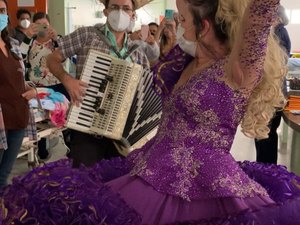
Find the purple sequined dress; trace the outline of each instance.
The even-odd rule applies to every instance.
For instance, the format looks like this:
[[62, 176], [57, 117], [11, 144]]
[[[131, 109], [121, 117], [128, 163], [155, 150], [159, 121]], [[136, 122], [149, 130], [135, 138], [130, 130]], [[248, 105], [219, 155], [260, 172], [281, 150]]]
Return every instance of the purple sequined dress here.
[[[0, 196], [1, 211], [0, 216], [2, 224], [77, 225], [93, 225], [97, 224], [114, 225], [135, 225], [146, 224], [150, 225], [171, 224], [223, 225], [231, 224], [240, 225], [293, 225], [300, 224], [300, 178], [289, 172], [282, 166], [268, 165], [252, 162], [236, 162], [229, 152], [239, 123], [244, 115], [249, 97], [249, 90], [233, 90], [221, 79], [224, 74], [224, 64], [228, 61], [226, 57], [218, 60], [210, 66], [194, 76], [184, 85], [174, 91], [174, 86], [184, 68], [191, 62], [192, 58], [183, 53], [177, 45], [165, 60], [156, 65], [154, 81], [157, 89], [161, 92], [163, 108], [161, 123], [156, 136], [143, 147], [133, 152], [125, 159], [117, 159], [102, 161], [91, 168], [72, 169], [70, 161], [62, 160], [36, 169], [24, 176], [14, 179], [14, 183], [1, 191]], [[274, 17], [279, 0], [255, 0], [250, 10], [251, 28], [245, 31], [246, 40], [240, 55], [242, 65], [246, 71], [255, 71], [248, 76], [253, 78], [252, 84], [257, 84], [261, 78], [267, 38], [272, 20], [263, 19]]]

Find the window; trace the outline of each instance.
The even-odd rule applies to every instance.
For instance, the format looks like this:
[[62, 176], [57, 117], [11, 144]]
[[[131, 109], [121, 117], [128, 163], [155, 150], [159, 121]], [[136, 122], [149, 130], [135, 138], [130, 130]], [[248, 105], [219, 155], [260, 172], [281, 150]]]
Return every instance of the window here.
[[292, 24], [300, 24], [300, 9], [286, 9], [286, 14], [289, 20], [289, 23]]
[[291, 15], [290, 19], [290, 23], [293, 24], [300, 24], [300, 9], [294, 9], [296, 10], [291, 10], [291, 14], [289, 15]]

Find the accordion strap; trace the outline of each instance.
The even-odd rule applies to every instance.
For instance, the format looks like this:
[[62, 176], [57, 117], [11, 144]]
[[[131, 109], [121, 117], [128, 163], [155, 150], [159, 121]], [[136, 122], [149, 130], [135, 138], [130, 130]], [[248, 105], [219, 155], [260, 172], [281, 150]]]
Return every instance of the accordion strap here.
[[124, 60], [128, 57], [136, 50], [139, 48], [139, 45], [137, 44], [132, 45], [129, 50], [128, 50], [124, 56], [122, 56], [116, 48], [110, 41], [103, 33], [100, 29], [99, 27], [95, 27], [95, 30], [96, 32], [104, 42], [110, 49], [114, 51], [114, 52], [118, 57], [119, 58]]

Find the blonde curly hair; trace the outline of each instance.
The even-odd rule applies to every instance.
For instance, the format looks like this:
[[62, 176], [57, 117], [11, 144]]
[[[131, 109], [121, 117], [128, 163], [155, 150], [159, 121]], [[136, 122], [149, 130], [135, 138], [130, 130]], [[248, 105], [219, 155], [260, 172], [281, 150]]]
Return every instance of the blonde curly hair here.
[[[272, 30], [269, 36], [262, 79], [252, 92], [248, 102], [246, 112], [241, 123], [242, 132], [248, 137], [260, 139], [267, 138], [270, 130], [268, 126], [269, 122], [274, 115], [276, 109], [282, 109], [286, 103], [282, 91], [282, 87], [286, 70], [286, 63], [287, 57], [286, 53], [282, 47], [280, 47], [279, 42]], [[218, 9], [216, 15], [216, 20], [219, 22], [224, 22], [226, 25], [226, 32], [228, 35], [229, 46], [231, 49], [235, 42], [240, 35], [241, 22], [245, 11], [250, 0], [219, 0]]]

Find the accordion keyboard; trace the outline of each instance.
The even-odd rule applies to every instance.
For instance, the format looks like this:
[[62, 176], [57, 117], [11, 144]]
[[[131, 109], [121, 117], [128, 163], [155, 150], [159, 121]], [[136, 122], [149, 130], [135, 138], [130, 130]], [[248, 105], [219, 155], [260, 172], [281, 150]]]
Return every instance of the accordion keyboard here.
[[130, 108], [142, 71], [142, 66], [128, 62], [94, 50], [90, 50], [85, 64], [80, 79], [89, 85], [80, 107], [72, 106], [69, 113], [68, 118], [67, 127], [87, 133], [105, 136], [109, 138], [118, 140], [122, 138], [123, 131]]

